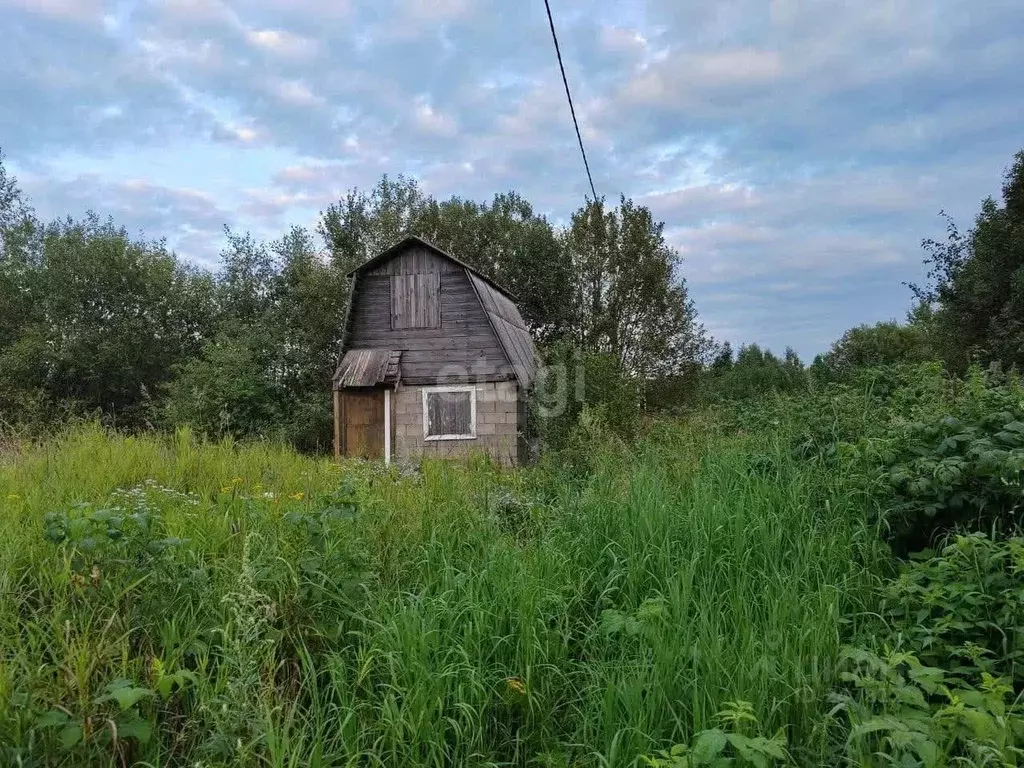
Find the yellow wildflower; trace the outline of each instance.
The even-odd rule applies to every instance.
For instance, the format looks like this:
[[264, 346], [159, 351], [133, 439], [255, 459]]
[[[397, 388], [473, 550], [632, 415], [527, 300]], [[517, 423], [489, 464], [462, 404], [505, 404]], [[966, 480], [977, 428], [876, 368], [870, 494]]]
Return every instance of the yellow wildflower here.
[[12, 502], [20, 500], [20, 496], [18, 494], [12, 493], [7, 495], [6, 499], [8, 502]]
[[255, 493], [260, 493], [263, 489], [263, 485], [258, 483], [252, 487], [252, 491]]
[[234, 490], [233, 486], [224, 486], [220, 489], [222, 493], [229, 493], [233, 491]]
[[295, 500], [300, 501], [304, 498], [304, 493], [300, 491], [290, 495], [290, 499], [291, 498]]
[[521, 696], [526, 696], [527, 690], [525, 683], [520, 679], [516, 677], [510, 677], [505, 680], [506, 687], [511, 691]]
[[240, 477], [235, 477], [230, 481], [232, 485], [238, 485], [242, 483], [243, 479]]

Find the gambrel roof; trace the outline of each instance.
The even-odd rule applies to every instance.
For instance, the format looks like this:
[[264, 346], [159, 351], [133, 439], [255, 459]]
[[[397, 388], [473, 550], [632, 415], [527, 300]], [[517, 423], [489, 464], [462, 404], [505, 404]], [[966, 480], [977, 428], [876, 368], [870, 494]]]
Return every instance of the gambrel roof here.
[[465, 269], [488, 283], [515, 302], [517, 300], [514, 294], [498, 283], [472, 266], [431, 242], [417, 235], [409, 235], [376, 256], [369, 259], [362, 264], [348, 272], [347, 276], [351, 277], [370, 270], [380, 265], [403, 252], [412, 246], [421, 246]]
[[[503, 353], [522, 389], [530, 389], [536, 377], [536, 355], [532, 336], [517, 306], [514, 295], [494, 280], [441, 248], [418, 236], [408, 236], [380, 254], [368, 260], [348, 274], [352, 277], [352, 288], [346, 320], [345, 337], [347, 341], [353, 301], [359, 289], [360, 278], [370, 271], [379, 272], [388, 261], [414, 248], [426, 249], [429, 253], [442, 258], [455, 265], [457, 271], [464, 271]], [[335, 380], [335, 386], [360, 386], [341, 382], [343, 370], [351, 370], [346, 362], [348, 355], [343, 354]], [[393, 350], [374, 350], [373, 361], [384, 360], [384, 354]], [[379, 370], [379, 366], [360, 358], [358, 362], [367, 364], [370, 369]], [[356, 358], [351, 359], [352, 367], [357, 364]], [[352, 349], [349, 354], [364, 351]], [[362, 381], [364, 377], [355, 377]]]

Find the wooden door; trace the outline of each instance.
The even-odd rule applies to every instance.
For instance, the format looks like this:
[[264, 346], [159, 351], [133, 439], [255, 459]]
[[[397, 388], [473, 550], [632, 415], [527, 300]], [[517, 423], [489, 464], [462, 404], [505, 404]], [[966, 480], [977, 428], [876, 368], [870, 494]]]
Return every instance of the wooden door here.
[[365, 392], [349, 391], [341, 391], [341, 433], [343, 454], [350, 457], [360, 457], [368, 459], [381, 459], [384, 455], [384, 435], [385, 423], [384, 408], [385, 398], [383, 389]]

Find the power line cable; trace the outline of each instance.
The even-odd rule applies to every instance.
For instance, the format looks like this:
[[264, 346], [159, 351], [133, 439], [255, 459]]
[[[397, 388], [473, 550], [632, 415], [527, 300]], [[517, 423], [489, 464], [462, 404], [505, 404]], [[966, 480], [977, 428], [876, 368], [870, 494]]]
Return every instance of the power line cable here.
[[597, 196], [585, 150], [565, 70], [550, 7], [549, 0], [544, 0], [551, 32], [565, 90], [580, 149], [594, 201], [597, 201]]

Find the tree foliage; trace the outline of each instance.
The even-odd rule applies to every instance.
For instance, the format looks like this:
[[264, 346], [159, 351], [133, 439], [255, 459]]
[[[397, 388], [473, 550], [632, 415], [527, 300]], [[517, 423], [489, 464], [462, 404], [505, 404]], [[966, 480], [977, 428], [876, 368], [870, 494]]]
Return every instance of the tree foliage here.
[[782, 358], [756, 344], [742, 345], [734, 361], [731, 346], [727, 342], [720, 349], [712, 361], [704, 384], [705, 396], [712, 401], [725, 400], [739, 400], [764, 396], [773, 393], [787, 393], [801, 391], [806, 388], [808, 380], [804, 366], [794, 350], [787, 348]]
[[971, 230], [963, 234], [948, 216], [946, 241], [924, 240], [929, 267], [928, 282], [924, 287], [911, 286], [917, 298], [935, 307], [934, 325], [935, 339], [943, 358], [957, 370], [963, 370], [972, 359], [1018, 366], [1024, 365], [1024, 154], [1022, 150], [1006, 172], [1002, 189], [1002, 205], [992, 198], [985, 200]]
[[643, 379], [679, 373], [706, 358], [710, 347], [709, 339], [698, 318], [681, 271], [681, 257], [664, 239], [664, 224], [654, 220], [649, 209], [623, 197], [617, 208], [609, 209], [603, 200], [589, 203], [574, 214], [564, 237], [564, 250], [575, 276], [572, 323], [569, 335], [578, 347], [587, 351], [612, 355], [623, 370]]
[[84, 412], [100, 411], [113, 422], [131, 427], [149, 423], [156, 417], [154, 399], [170, 377], [173, 365], [196, 353], [211, 324], [213, 284], [208, 275], [182, 263], [160, 243], [132, 239], [124, 229], [91, 214], [79, 221], [69, 219], [35, 227], [17, 248], [4, 251], [5, 290], [18, 310], [4, 321], [7, 344], [0, 349], [1, 393], [9, 406], [32, 399], [53, 405], [65, 402]]
[[331, 438], [330, 377], [336, 364], [350, 282], [350, 271], [409, 234], [418, 234], [458, 257], [513, 292], [541, 350], [577, 349], [591, 407], [607, 402], [610, 425], [624, 434], [633, 432], [642, 404], [662, 406], [692, 390], [710, 345], [688, 293], [679, 258], [648, 209], [623, 198], [615, 209], [601, 202], [582, 206], [566, 229], [556, 227], [516, 192], [500, 193], [485, 203], [454, 197], [441, 201], [425, 193], [412, 178], [384, 176], [371, 190], [352, 189], [322, 213], [315, 233], [295, 227], [271, 243], [227, 229], [219, 267], [211, 273], [186, 265], [161, 242], [144, 241], [96, 215], [45, 224], [35, 221], [15, 182], [0, 166], [0, 297], [0, 400], [9, 419], [54, 421], [68, 414], [98, 414], [107, 422], [128, 428], [188, 424], [209, 435], [237, 437], [274, 435], [306, 449], [326, 448]]
[[848, 330], [817, 363], [815, 376], [819, 382], [825, 380], [847, 380], [859, 369], [905, 363], [919, 363], [934, 359], [928, 331], [922, 322], [914, 322], [903, 324], [893, 321], [887, 321], [869, 325], [861, 325]]

